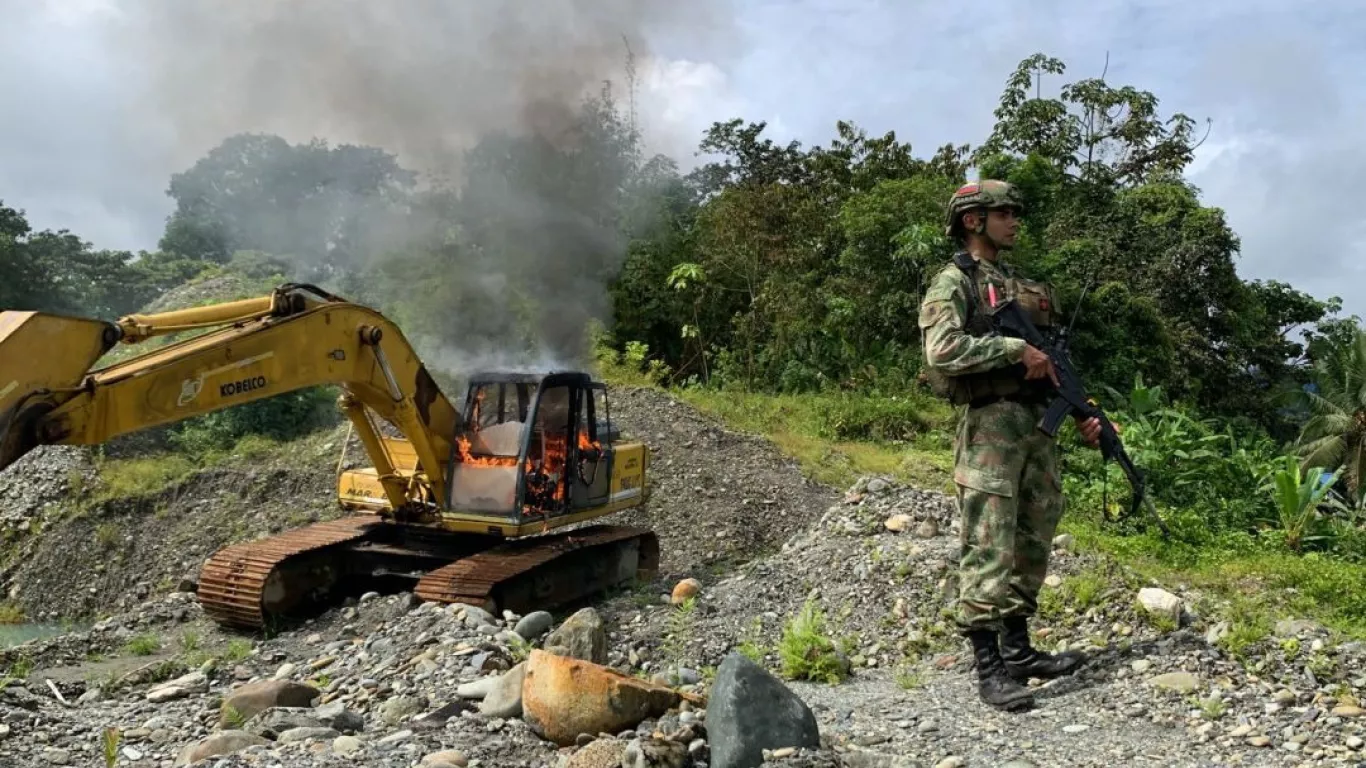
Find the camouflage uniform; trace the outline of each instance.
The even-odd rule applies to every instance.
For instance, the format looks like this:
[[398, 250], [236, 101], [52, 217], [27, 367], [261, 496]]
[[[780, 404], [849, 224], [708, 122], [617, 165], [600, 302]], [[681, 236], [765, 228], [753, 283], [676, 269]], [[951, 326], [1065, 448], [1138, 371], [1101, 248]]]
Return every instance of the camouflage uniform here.
[[[1024, 340], [990, 334], [989, 313], [994, 306], [1014, 298], [1043, 331], [1053, 324], [1057, 304], [1050, 286], [1022, 278], [1005, 265], [960, 254], [933, 279], [919, 309], [928, 379], [937, 392], [965, 408], [957, 430], [954, 453], [954, 478], [962, 523], [959, 586], [954, 618], [975, 646], [983, 700], [1006, 709], [1030, 701], [1029, 691], [1018, 684], [1029, 676], [1050, 677], [1069, 672], [1083, 660], [1078, 653], [1049, 656], [1030, 647], [1025, 623], [1036, 611], [1054, 534], [1064, 509], [1055, 443], [1036, 428], [1051, 395], [1050, 380], [1025, 380]], [[961, 188], [949, 203], [949, 234], [959, 234], [961, 212], [970, 208], [1023, 207], [1013, 187], [1002, 182], [986, 181]]]
[[[1024, 380], [1021, 359], [1026, 342], [1012, 337], [970, 337], [965, 328], [972, 291], [959, 267], [950, 265], [937, 276], [925, 296], [920, 313], [927, 363], [947, 376], [999, 373], [1016, 380], [1017, 393], [996, 394], [986, 376], [985, 393], [971, 399], [959, 423], [955, 443], [954, 477], [963, 524], [958, 600], [954, 617], [964, 630], [982, 626], [1000, 630], [1005, 616], [1033, 616], [1046, 570], [1051, 542], [1064, 508], [1057, 466], [1055, 442], [1035, 428], [1047, 403], [1047, 391]], [[989, 262], [979, 262], [980, 283], [991, 286], [1001, 301], [1009, 298], [1009, 270]]]

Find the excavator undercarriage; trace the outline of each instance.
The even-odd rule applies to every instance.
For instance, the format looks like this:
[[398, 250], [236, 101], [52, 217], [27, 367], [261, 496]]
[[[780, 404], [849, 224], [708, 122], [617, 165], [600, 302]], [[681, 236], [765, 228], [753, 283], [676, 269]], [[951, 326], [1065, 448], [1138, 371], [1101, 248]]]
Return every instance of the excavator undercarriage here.
[[[341, 390], [339, 401], [371, 464], [338, 472], [338, 503], [349, 515], [222, 548], [203, 564], [197, 593], [206, 613], [222, 625], [254, 630], [310, 613], [366, 591], [411, 591], [424, 600], [475, 605], [491, 612], [552, 609], [658, 572], [659, 542], [652, 530], [591, 521], [645, 503], [649, 454], [642, 442], [622, 440], [611, 420], [605, 386], [578, 371], [478, 373], [470, 376], [463, 408], [450, 404], [398, 328], [373, 309], [350, 303], [312, 286], [289, 284], [262, 298], [106, 322], [31, 312], [0, 311], [0, 471], [38, 444], [96, 444], [127, 433], [311, 386], [331, 384]], [[199, 328], [208, 332], [99, 368], [92, 368], [114, 345]]]
[[205, 612], [221, 625], [260, 629], [270, 621], [305, 614], [366, 591], [411, 591], [425, 601], [472, 604], [495, 614], [505, 609], [520, 613], [566, 605], [656, 572], [659, 560], [658, 540], [652, 531], [633, 527], [600, 525], [514, 540], [502, 540], [470, 534], [414, 535], [433, 533], [423, 527], [387, 522], [365, 514], [311, 525], [263, 539], [231, 545], [212, 555], [201, 569], [198, 595]]

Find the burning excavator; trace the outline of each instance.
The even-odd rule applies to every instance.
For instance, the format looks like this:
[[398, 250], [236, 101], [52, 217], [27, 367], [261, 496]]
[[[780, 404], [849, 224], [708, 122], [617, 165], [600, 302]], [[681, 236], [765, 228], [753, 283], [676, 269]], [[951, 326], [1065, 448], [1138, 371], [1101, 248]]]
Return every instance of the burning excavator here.
[[[40, 444], [99, 444], [118, 436], [308, 387], [330, 384], [341, 388], [340, 403], [373, 466], [338, 473], [338, 502], [352, 515], [225, 547], [211, 556], [201, 568], [198, 595], [206, 613], [225, 626], [255, 629], [366, 589], [410, 589], [423, 599], [522, 612], [570, 603], [658, 571], [658, 537], [646, 528], [597, 524], [556, 531], [644, 503], [649, 452], [640, 442], [623, 441], [612, 425], [605, 386], [582, 372], [472, 373], [461, 409], [448, 400], [398, 328], [378, 312], [309, 285], [285, 284], [265, 297], [107, 321], [19, 311], [0, 311], [0, 471]], [[203, 330], [197, 335], [91, 370], [117, 343], [136, 344], [156, 336]]]

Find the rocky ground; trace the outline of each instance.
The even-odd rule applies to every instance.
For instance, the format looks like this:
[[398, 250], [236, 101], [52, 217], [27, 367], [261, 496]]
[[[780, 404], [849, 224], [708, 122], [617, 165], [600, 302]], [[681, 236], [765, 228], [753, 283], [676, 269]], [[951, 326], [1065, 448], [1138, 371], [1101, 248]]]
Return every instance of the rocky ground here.
[[[951, 499], [872, 477], [843, 492], [806, 483], [767, 443], [728, 432], [656, 392], [617, 393], [613, 412], [628, 432], [647, 441], [655, 455], [651, 509], [628, 517], [658, 529], [665, 557], [661, 578], [574, 610], [493, 617], [471, 608], [425, 604], [403, 595], [370, 595], [268, 638], [223, 632], [205, 619], [191, 594], [158, 589], [84, 631], [0, 652], [0, 766], [103, 765], [103, 733], [117, 728], [115, 764], [135, 768], [197, 763], [218, 768], [245, 766], [735, 766], [747, 746], [784, 766], [1352, 765], [1362, 762], [1366, 649], [1303, 621], [1287, 621], [1254, 636], [1223, 618], [1215, 604], [1176, 585], [1155, 585], [1072, 552], [1066, 537], [1055, 542], [1054, 567], [1033, 629], [1044, 648], [1085, 648], [1093, 660], [1076, 678], [1036, 686], [1036, 708], [1023, 714], [995, 713], [977, 700], [966, 650], [943, 617], [958, 542]], [[59, 496], [75, 462], [19, 494]], [[21, 519], [12, 487], [0, 484], [6, 515]], [[182, 573], [184, 556], [148, 550], [140, 559], [171, 559]]]

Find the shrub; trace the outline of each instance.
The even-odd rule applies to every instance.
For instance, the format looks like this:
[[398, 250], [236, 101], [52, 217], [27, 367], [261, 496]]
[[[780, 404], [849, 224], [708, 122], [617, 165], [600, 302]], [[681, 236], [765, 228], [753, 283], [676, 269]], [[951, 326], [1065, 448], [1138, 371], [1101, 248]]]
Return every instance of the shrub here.
[[788, 622], [779, 641], [777, 650], [781, 661], [783, 675], [790, 679], [803, 679], [837, 684], [851, 673], [849, 661], [826, 633], [825, 616], [813, 600], [808, 600], [799, 613]]

